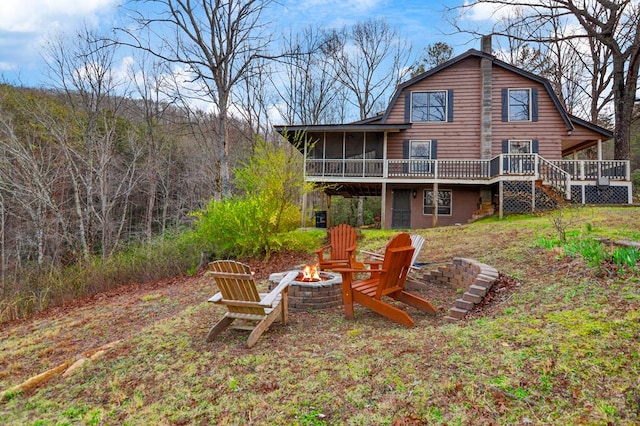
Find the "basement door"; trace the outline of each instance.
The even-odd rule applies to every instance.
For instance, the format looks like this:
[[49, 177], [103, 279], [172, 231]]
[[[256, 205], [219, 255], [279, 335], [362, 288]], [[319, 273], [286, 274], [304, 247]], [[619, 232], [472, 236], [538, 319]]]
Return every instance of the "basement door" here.
[[394, 229], [409, 229], [411, 226], [411, 190], [405, 189], [397, 189], [393, 190], [392, 201], [392, 220], [391, 227]]

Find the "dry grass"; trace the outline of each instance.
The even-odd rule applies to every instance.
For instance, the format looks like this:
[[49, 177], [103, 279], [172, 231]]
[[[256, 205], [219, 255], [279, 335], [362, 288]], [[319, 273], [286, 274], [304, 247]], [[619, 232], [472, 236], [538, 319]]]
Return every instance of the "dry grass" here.
[[[637, 424], [640, 420], [640, 280], [637, 275], [596, 274], [577, 259], [559, 257], [557, 252], [536, 247], [536, 237], [552, 237], [556, 232], [549, 217], [520, 217], [423, 231], [427, 241], [419, 259], [424, 262], [446, 261], [454, 256], [472, 257], [494, 266], [514, 283], [463, 323], [450, 325], [441, 319], [448, 307], [444, 294], [440, 300], [441, 311], [434, 317], [410, 310], [417, 326], [407, 330], [363, 308], [356, 308], [356, 321], [345, 320], [340, 309], [292, 314], [289, 326], [275, 324], [250, 351], [244, 348], [245, 335], [231, 330], [209, 345], [203, 341], [209, 327], [223, 312], [203, 301], [215, 291], [205, 277], [181, 278], [132, 286], [42, 313], [31, 319], [0, 326], [0, 392], [85, 351], [116, 340], [124, 340], [100, 358], [86, 363], [67, 379], [58, 376], [25, 393], [9, 393], [0, 404], [0, 424], [292, 424], [307, 425], [340, 424], [359, 425], [470, 424]], [[640, 240], [640, 212], [637, 208], [583, 209], [577, 229], [590, 228], [595, 235]], [[393, 231], [365, 231], [362, 246], [380, 248]], [[290, 254], [270, 263], [276, 271], [300, 262]], [[270, 271], [270, 265], [253, 263], [262, 280]]]

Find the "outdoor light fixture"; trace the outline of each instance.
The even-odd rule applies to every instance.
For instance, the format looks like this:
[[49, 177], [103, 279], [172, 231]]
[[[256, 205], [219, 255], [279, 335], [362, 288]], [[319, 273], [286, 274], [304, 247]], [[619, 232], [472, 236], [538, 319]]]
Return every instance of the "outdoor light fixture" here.
[[414, 189], [412, 192], [413, 199], [414, 198], [418, 197], [417, 196], [417, 191]]

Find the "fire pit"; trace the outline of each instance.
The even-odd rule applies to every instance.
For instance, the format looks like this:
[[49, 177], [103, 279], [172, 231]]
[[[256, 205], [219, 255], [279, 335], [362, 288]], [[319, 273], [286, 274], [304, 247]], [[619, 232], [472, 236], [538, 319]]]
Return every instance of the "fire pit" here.
[[[341, 274], [327, 271], [319, 271], [314, 267], [307, 265], [303, 268], [299, 269], [299, 274], [297, 278], [291, 282], [288, 294], [289, 306], [289, 310], [295, 312], [327, 309], [337, 307], [342, 305], [342, 278]], [[270, 275], [269, 280], [274, 287], [289, 272], [274, 273]]]

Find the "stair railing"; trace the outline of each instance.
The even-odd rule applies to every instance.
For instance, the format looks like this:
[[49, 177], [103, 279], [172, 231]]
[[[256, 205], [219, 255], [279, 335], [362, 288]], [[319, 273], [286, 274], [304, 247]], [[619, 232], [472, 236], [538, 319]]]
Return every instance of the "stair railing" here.
[[565, 200], [571, 200], [571, 174], [563, 170], [542, 157], [538, 155], [537, 157], [538, 171], [539, 178], [542, 180], [543, 184], [550, 186], [554, 188], [564, 195]]

